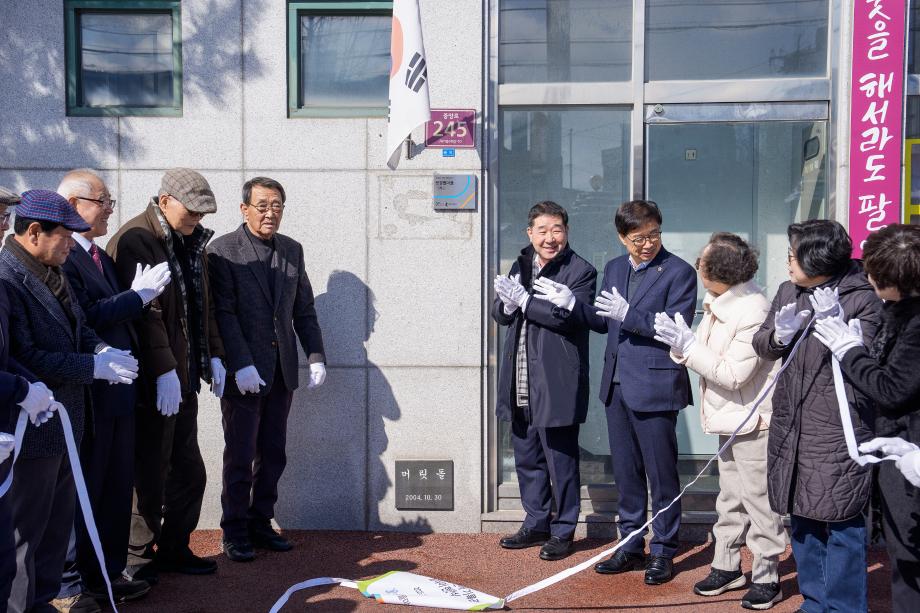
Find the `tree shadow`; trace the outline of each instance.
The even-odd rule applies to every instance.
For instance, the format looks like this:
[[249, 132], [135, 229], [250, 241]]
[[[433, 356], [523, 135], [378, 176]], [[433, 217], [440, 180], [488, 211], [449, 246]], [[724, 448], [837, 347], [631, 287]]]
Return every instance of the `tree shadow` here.
[[[141, 157], [156, 146], [146, 125], [163, 120], [153, 117], [67, 117], [66, 63], [63, 3], [38, 3], [31, 0], [4, 0], [0, 5], [0, 23], [4, 24], [4, 44], [0, 46], [0, 82], [8, 85], [0, 89], [0, 183], [18, 191], [33, 188], [55, 188], [63, 170], [81, 167], [113, 172]], [[265, 70], [265, 62], [249, 50], [242, 13], [261, 14], [273, 7], [268, 0], [248, 0], [245, 4], [211, 0], [199, 0], [182, 6], [183, 114], [195, 113], [195, 109], [226, 109], [240, 98], [244, 66], [247, 80], [258, 78]], [[194, 138], [194, 130], [209, 130], [214, 126], [187, 123], [178, 118], [166, 126], [161, 137]], [[118, 182], [107, 177], [110, 189], [117, 198], [121, 196]], [[228, 23], [237, 26], [230, 32], [226, 31]]]

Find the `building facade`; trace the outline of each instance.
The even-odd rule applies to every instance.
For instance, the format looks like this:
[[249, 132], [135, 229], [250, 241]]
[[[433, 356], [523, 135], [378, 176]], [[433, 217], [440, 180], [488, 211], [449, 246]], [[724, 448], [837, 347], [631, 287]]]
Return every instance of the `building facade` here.
[[[322, 389], [295, 393], [277, 521], [283, 528], [468, 531], [513, 529], [521, 516], [507, 431], [492, 415], [498, 332], [487, 316], [493, 275], [506, 272], [525, 240], [526, 211], [538, 200], [553, 199], [569, 209], [572, 247], [598, 268], [622, 252], [613, 225], [614, 208], [628, 197], [650, 197], [663, 208], [665, 247], [692, 262], [711, 232], [722, 229], [746, 235], [762, 252], [758, 280], [771, 295], [786, 273], [786, 226], [794, 220], [826, 216], [846, 222], [851, 2], [834, 0], [420, 0], [432, 108], [476, 110], [475, 149], [456, 149], [453, 155], [417, 144], [395, 172], [387, 169], [385, 152], [391, 3], [386, 1], [184, 0], [8, 0], [0, 5], [5, 41], [0, 56], [0, 184], [16, 189], [53, 188], [68, 168], [97, 168], [116, 198], [115, 227], [144, 209], [166, 168], [185, 165], [203, 172], [215, 190], [219, 211], [202, 222], [222, 235], [239, 225], [240, 187], [251, 176], [266, 175], [281, 181], [289, 196], [281, 231], [303, 242], [326, 342], [329, 377]], [[602, 405], [594, 399], [581, 436], [585, 530], [609, 535], [616, 506]], [[452, 510], [397, 510], [398, 460], [451, 460], [454, 476]], [[203, 391], [198, 427], [209, 476], [201, 527], [218, 525], [222, 436], [218, 401]], [[477, 211], [436, 211], [431, 207], [435, 174], [472, 174], [479, 186]], [[683, 473], [692, 474], [716, 448], [716, 439], [700, 434], [697, 410], [683, 410], [678, 424]], [[920, 135], [920, 66], [909, 44], [905, 138]], [[710, 523], [715, 495], [709, 477], [685, 501], [687, 525]], [[592, 376], [600, 376], [604, 338], [593, 338]]]

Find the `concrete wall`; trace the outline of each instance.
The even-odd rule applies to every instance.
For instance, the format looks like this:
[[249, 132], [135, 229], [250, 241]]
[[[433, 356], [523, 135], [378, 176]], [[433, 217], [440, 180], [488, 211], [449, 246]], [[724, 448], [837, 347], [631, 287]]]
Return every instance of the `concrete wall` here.
[[[221, 235], [240, 224], [239, 190], [246, 178], [265, 174], [281, 181], [289, 196], [281, 231], [303, 243], [327, 347], [328, 380], [320, 390], [297, 390], [289, 424], [288, 464], [277, 509], [278, 524], [286, 528], [478, 531], [480, 526], [482, 465], [482, 327], [481, 323], [482, 213], [435, 213], [431, 209], [432, 174], [437, 171], [481, 174], [480, 151], [458, 150], [456, 158], [442, 158], [438, 150], [427, 150], [392, 173], [385, 166], [386, 119], [287, 119], [287, 78], [286, 3], [279, 0], [187, 0], [182, 3], [184, 101], [182, 118], [81, 118], [65, 116], [64, 24], [61, 0], [8, 0], [0, 4], [5, 41], [0, 54], [0, 184], [17, 189], [54, 188], [65, 169], [87, 166], [100, 170], [118, 203], [115, 227], [140, 212], [157, 189], [163, 170], [176, 165], [197, 168], [210, 180], [220, 208], [203, 223]], [[433, 108], [481, 108], [482, 0], [421, 0]], [[455, 464], [455, 510], [451, 512], [397, 512], [394, 503], [394, 461], [398, 459], [452, 459]], [[200, 527], [218, 526], [222, 437], [218, 401], [207, 392], [201, 394], [200, 440], [208, 471], [208, 485]]]

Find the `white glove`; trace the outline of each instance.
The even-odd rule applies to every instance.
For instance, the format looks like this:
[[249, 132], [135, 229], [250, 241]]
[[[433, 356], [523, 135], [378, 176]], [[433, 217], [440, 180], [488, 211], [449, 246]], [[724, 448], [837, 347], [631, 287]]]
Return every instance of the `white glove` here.
[[917, 451], [920, 447], [915, 444], [898, 437], [876, 437], [859, 445], [858, 450], [863, 453], [872, 453], [880, 451], [886, 456], [897, 456], [902, 457], [910, 453]]
[[843, 313], [839, 301], [838, 290], [826, 287], [815, 290], [813, 294], [808, 297], [819, 320], [829, 317], [834, 317]]
[[308, 389], [314, 389], [320, 386], [324, 383], [326, 376], [326, 371], [324, 363], [312, 363], [310, 366], [310, 379], [308, 385]]
[[212, 380], [211, 387], [212, 391], [218, 398], [222, 398], [226, 380], [226, 370], [220, 358], [212, 357], [210, 361], [212, 374]]
[[838, 361], [842, 360], [847, 351], [855, 347], [863, 346], [863, 337], [860, 320], [856, 318], [850, 320], [848, 324], [843, 322], [841, 317], [827, 317], [823, 319], [816, 319], [814, 326], [815, 330], [814, 335], [819, 341], [829, 348]]
[[688, 355], [692, 347], [696, 341], [696, 337], [684, 320], [681, 313], [677, 312], [672, 321], [665, 312], [656, 313], [654, 327], [656, 332], [654, 339], [670, 346], [675, 354], [682, 356]]
[[138, 362], [129, 352], [111, 347], [107, 347], [99, 353], [94, 355], [94, 379], [102, 379], [114, 383], [131, 384], [137, 378]]
[[267, 385], [261, 378], [255, 366], [251, 365], [238, 370], [235, 375], [236, 384], [241, 394], [252, 393], [258, 393], [261, 386]]
[[141, 298], [144, 305], [148, 304], [162, 293], [165, 288], [171, 281], [171, 272], [167, 262], [163, 262], [152, 267], [148, 265], [142, 268], [140, 262], [136, 266], [136, 273], [131, 285], [131, 290], [135, 291]]
[[534, 296], [539, 299], [546, 300], [558, 307], [571, 311], [575, 305], [576, 299], [572, 291], [565, 285], [544, 277], [540, 277], [535, 280], [533, 285], [535, 292]]
[[615, 287], [611, 287], [611, 292], [601, 291], [599, 296], [595, 299], [594, 306], [597, 310], [596, 315], [622, 322], [624, 320], [629, 308], [628, 302], [619, 293]]
[[910, 483], [916, 487], [920, 487], [920, 449], [906, 454], [896, 461], [896, 465], [903, 475]]
[[181, 385], [176, 370], [174, 369], [157, 377], [156, 383], [157, 395], [156, 406], [161, 415], [168, 417], [178, 413], [181, 400]]
[[510, 277], [500, 275], [496, 277], [494, 284], [495, 290], [504, 304], [506, 314], [512, 314], [515, 308], [525, 309], [529, 296], [527, 291], [520, 282], [520, 274]]
[[13, 453], [15, 446], [15, 437], [8, 433], [0, 432], [0, 463], [4, 462]]
[[776, 312], [774, 317], [775, 337], [776, 341], [783, 345], [787, 345], [810, 316], [812, 311], [806, 310], [796, 312], [796, 303], [789, 303]]
[[29, 384], [29, 389], [27, 395], [19, 404], [27, 413], [31, 422], [35, 426], [39, 426], [52, 417], [52, 406], [54, 399], [52, 392], [41, 382], [37, 382]]

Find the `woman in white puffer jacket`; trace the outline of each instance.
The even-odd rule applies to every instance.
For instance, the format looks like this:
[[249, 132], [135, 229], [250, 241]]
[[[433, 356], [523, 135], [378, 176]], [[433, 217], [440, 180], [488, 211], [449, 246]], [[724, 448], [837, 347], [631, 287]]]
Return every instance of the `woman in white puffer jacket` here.
[[[656, 316], [656, 339], [670, 345], [672, 358], [700, 375], [702, 425], [705, 433], [720, 436], [720, 448], [741, 424], [778, 369], [779, 363], [759, 359], [752, 346], [752, 339], [770, 310], [770, 304], [753, 278], [758, 268], [757, 253], [741, 238], [731, 233], [715, 233], [702, 251], [696, 266], [706, 293], [703, 303], [703, 317], [695, 335], [682, 319], [670, 320], [664, 312]], [[767, 609], [783, 598], [779, 587], [778, 560], [786, 546], [786, 536], [781, 517], [771, 510], [767, 492], [767, 443], [772, 401], [768, 395], [719, 459], [720, 491], [716, 506], [718, 518], [714, 526], [715, 552], [710, 574], [693, 587], [698, 595], [713, 596], [745, 586], [747, 580], [741, 570], [740, 546], [744, 541], [754, 556], [750, 589], [742, 598], [742, 606], [749, 609]]]

